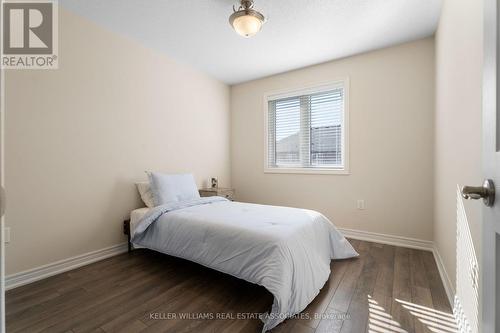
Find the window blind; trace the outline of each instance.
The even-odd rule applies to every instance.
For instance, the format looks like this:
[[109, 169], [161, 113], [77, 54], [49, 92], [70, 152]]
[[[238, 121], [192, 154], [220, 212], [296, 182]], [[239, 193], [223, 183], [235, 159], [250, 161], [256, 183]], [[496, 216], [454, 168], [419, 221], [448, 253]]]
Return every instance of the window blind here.
[[326, 168], [339, 169], [343, 168], [344, 136], [344, 91], [343, 86], [330, 90], [282, 98], [268, 99], [268, 148], [268, 168]]

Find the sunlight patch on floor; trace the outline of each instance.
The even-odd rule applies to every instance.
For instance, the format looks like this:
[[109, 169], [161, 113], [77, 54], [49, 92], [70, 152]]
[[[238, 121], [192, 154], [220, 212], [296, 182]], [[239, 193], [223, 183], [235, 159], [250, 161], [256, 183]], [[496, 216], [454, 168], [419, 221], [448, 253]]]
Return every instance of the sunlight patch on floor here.
[[454, 316], [452, 314], [440, 311], [416, 304], [402, 300], [396, 298], [396, 302], [400, 303], [404, 309], [408, 310], [410, 314], [422, 323], [427, 326], [428, 330], [432, 332], [439, 333], [454, 333], [458, 332], [458, 330]]
[[393, 318], [383, 307], [379, 305], [377, 301], [373, 299], [370, 295], [368, 295], [369, 309], [369, 315], [368, 332], [373, 333], [404, 333], [408, 331], [402, 329], [400, 324], [396, 321]]
[[[395, 299], [405, 310], [426, 327], [429, 331], [437, 333], [457, 333], [458, 331], [456, 323], [453, 315], [448, 313], [436, 310], [420, 305], [398, 299]], [[380, 306], [378, 302], [369, 295], [368, 294], [369, 312], [369, 317], [368, 332], [373, 333], [403, 333], [408, 332], [381, 306]]]

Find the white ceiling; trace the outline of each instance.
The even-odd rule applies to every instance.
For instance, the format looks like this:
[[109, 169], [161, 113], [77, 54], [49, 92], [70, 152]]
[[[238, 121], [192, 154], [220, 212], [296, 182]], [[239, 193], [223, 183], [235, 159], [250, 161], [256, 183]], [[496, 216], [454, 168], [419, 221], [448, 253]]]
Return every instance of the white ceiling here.
[[228, 84], [233, 84], [356, 54], [430, 36], [435, 32], [440, 14], [441, 0], [255, 0], [255, 8], [262, 12], [268, 20], [262, 31], [253, 38], [245, 39], [236, 34], [229, 25], [228, 19], [236, 0], [59, 0], [61, 5], [114, 31], [134, 38], [147, 46], [165, 53], [179, 61], [187, 63]]

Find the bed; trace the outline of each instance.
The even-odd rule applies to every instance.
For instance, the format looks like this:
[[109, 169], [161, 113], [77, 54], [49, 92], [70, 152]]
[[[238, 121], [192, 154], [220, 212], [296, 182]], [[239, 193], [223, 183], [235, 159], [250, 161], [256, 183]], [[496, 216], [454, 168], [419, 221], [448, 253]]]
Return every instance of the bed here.
[[220, 197], [193, 198], [193, 199], [166, 203], [153, 207], [132, 211], [131, 220], [125, 223], [125, 230], [132, 246], [146, 248], [170, 255], [186, 259], [265, 287], [275, 298], [270, 312], [262, 315], [263, 332], [271, 329], [289, 317], [301, 312], [317, 295], [330, 276], [330, 260], [350, 258], [358, 255], [351, 245], [327, 218], [318, 212], [311, 210], [236, 202]]

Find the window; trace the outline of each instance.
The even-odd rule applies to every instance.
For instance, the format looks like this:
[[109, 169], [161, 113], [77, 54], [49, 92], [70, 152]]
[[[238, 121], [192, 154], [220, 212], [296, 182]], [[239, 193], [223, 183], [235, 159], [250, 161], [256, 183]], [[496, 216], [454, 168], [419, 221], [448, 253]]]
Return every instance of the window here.
[[348, 173], [347, 134], [347, 85], [345, 80], [337, 83], [280, 94], [266, 96], [266, 114], [267, 120], [266, 143], [266, 172], [328, 173]]

